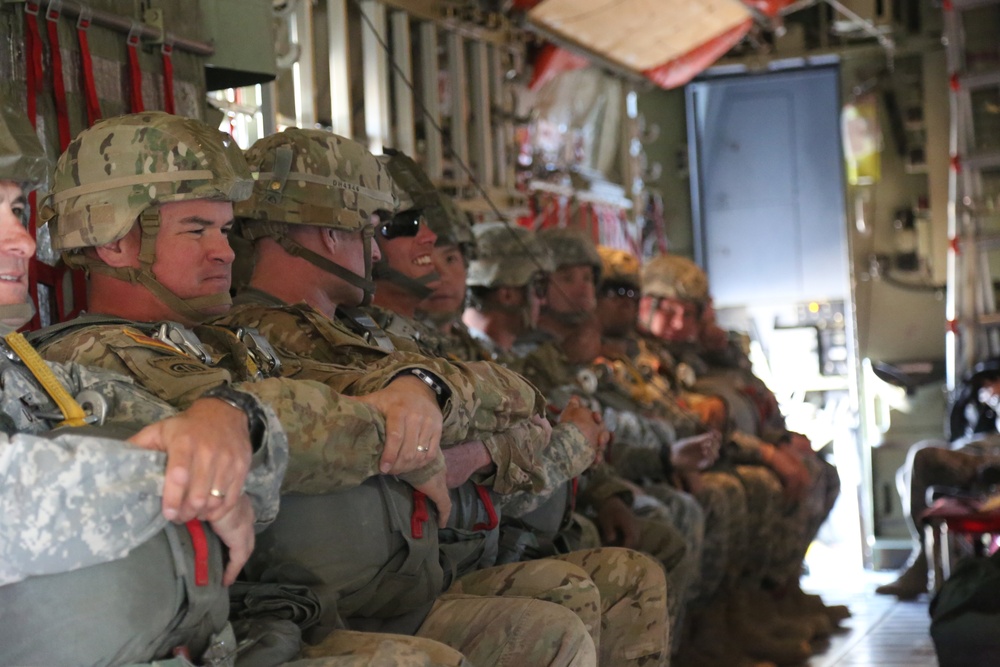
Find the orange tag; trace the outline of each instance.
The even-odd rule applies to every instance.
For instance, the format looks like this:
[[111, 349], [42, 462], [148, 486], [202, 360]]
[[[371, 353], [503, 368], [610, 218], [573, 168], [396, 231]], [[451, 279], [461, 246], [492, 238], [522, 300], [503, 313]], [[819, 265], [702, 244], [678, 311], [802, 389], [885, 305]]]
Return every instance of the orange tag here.
[[165, 343], [145, 335], [134, 329], [127, 328], [123, 328], [123, 333], [135, 342], [144, 346], [155, 347], [173, 354], [180, 354], [175, 348]]

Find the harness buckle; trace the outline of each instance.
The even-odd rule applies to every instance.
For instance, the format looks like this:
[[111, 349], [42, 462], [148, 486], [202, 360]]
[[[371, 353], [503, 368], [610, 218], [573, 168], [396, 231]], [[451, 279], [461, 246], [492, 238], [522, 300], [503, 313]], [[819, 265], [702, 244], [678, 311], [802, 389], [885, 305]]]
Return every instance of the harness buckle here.
[[207, 365], [215, 366], [212, 357], [195, 333], [189, 329], [175, 322], [163, 322], [152, 337], [166, 344], [185, 355], [190, 356]]
[[243, 343], [251, 357], [260, 370], [263, 377], [273, 377], [279, 374], [282, 366], [280, 359], [270, 342], [255, 328], [249, 327], [239, 327], [236, 331], [237, 338]]

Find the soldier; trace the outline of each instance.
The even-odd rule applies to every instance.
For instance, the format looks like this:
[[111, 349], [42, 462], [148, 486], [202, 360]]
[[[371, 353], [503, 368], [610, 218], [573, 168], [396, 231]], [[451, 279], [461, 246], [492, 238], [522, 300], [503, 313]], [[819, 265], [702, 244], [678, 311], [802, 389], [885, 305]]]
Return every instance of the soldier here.
[[[720, 398], [724, 401], [726, 415], [736, 428], [728, 432], [727, 460], [733, 464], [746, 490], [750, 520], [760, 523], [749, 531], [761, 547], [749, 549], [755, 555], [746, 566], [745, 585], [736, 601], [737, 617], [760, 616], [760, 608], [767, 608], [773, 620], [787, 613], [810, 621], [813, 633], [828, 634], [833, 624], [847, 616], [846, 608], [826, 608], [816, 599], [805, 596], [798, 587], [801, 562], [813, 534], [830, 509], [837, 485], [835, 469], [819, 460], [807, 445], [804, 449], [792, 444], [796, 438], [785, 430], [775, 403], [768, 411], [747, 397], [754, 392], [743, 388], [753, 385], [760, 392], [770, 393], [745, 369], [727, 369], [735, 372], [713, 373], [708, 360], [720, 358], [706, 353], [702, 335], [713, 318], [704, 317], [709, 304], [707, 275], [691, 261], [672, 255], [661, 255], [644, 264], [642, 276], [643, 296], [639, 308], [639, 327], [647, 333], [645, 341], [651, 349], [665, 346], [675, 364], [673, 384], [685, 390], [682, 396], [705, 415], [715, 414], [704, 408]], [[761, 581], [774, 591], [764, 596], [757, 591]], [[784, 599], [784, 609], [775, 609], [775, 599]], [[763, 440], [763, 435], [774, 439], [774, 443]], [[753, 638], [752, 629], [742, 634]], [[782, 484], [778, 487], [773, 472]]]
[[[370, 311], [377, 322], [386, 324], [390, 331], [398, 327], [400, 332], [411, 334], [428, 355], [444, 355], [450, 352], [447, 339], [437, 330], [412, 318], [427, 290], [406, 288], [406, 284], [425, 284], [424, 275], [431, 270], [425, 263], [411, 262], [412, 257], [426, 257], [437, 241], [436, 232], [430, 229], [432, 222], [454, 246], [460, 236], [467, 251], [471, 250], [472, 236], [467, 223], [453, 206], [437, 192], [427, 176], [412, 159], [399, 153], [391, 153], [384, 161], [393, 179], [404, 191], [402, 196], [419, 209], [423, 219], [416, 227], [414, 235], [391, 238], [376, 232], [388, 278], [377, 280], [379, 286], [375, 296], [376, 306]], [[614, 549], [593, 549], [588, 552], [578, 552], [532, 561], [532, 565], [578, 562], [586, 564], [586, 575], [592, 575], [601, 594], [603, 614], [601, 636], [619, 636], [627, 633], [622, 622], [637, 623], [636, 619], [625, 619], [612, 612], [631, 592], [619, 583], [608, 580], [602, 573], [616, 568], [616, 562], [627, 556]], [[569, 415], [581, 412], [579, 401], [574, 398], [560, 415], [561, 423], [553, 429], [553, 441], [540, 457], [543, 464], [555, 468], [548, 478], [559, 484], [569, 481], [565, 475], [560, 479], [556, 470], [568, 470], [562, 448], [556, 445]], [[475, 578], [480, 586], [492, 581], [504, 583], [506, 567], [477, 572], [459, 583], [465, 587], [465, 580]], [[460, 260], [458, 266], [446, 268], [445, 273], [458, 284], [448, 289], [464, 288], [464, 265]], [[499, 505], [506, 506], [512, 503], [537, 504], [536, 498], [525, 498], [500, 498]], [[614, 652], [601, 650], [603, 661], [620, 664], [622, 657]], [[428, 287], [436, 288], [445, 278], [440, 273]], [[589, 410], [583, 410], [587, 422], [595, 423]], [[382, 290], [383, 282], [391, 282], [396, 289]], [[650, 561], [647, 566], [659, 576], [658, 567]], [[453, 220], [464, 229], [450, 231]], [[584, 466], [573, 470], [571, 477], [585, 470]], [[487, 355], [484, 350], [473, 355], [476, 359]], [[631, 555], [632, 561], [641, 564], [643, 560]], [[396, 215], [407, 215], [406, 208]], [[644, 580], [649, 578], [647, 574], [639, 573]]]
[[[432, 399], [406, 404], [411, 388], [387, 391], [365, 403], [336, 394], [328, 386], [273, 377], [252, 381], [271, 372], [277, 361], [263, 338], [253, 332], [232, 333], [217, 328], [199, 329], [215, 346], [206, 345], [192, 331], [173, 322], [148, 322], [151, 317], [194, 323], [206, 313], [224, 311], [228, 299], [229, 269], [233, 256], [224, 232], [232, 225], [232, 202], [248, 196], [253, 185], [242, 155], [226, 136], [189, 119], [152, 112], [106, 120], [79, 134], [60, 159], [47, 218], [52, 226], [53, 243], [70, 263], [91, 270], [91, 305], [102, 314], [43, 333], [45, 351], [56, 358], [83, 360], [130, 374], [161, 398], [182, 405], [215, 386], [232, 384], [272, 406], [286, 428], [294, 454], [282, 490], [302, 493], [306, 503], [315, 495], [356, 488], [384, 468], [421, 487], [443, 477], [443, 461], [436, 449], [440, 415]], [[366, 647], [337, 631], [336, 609], [314, 600], [303, 627], [320, 625], [333, 655]], [[594, 650], [581, 624], [578, 634], [565, 633], [566, 644], [530, 648], [556, 656], [558, 664], [585, 664]], [[418, 555], [413, 559], [413, 595], [395, 601], [399, 607], [423, 604], [421, 578], [441, 565]], [[279, 593], [269, 606], [284, 604], [300, 618], [302, 594], [279, 579]], [[406, 556], [409, 542], [396, 543], [392, 534], [378, 557]], [[555, 622], [551, 614], [531, 614], [525, 609], [525, 622]], [[457, 664], [454, 651], [426, 651], [425, 655], [452, 656], [440, 664]], [[358, 531], [349, 525], [338, 533], [341, 541]], [[429, 414], [412, 415], [410, 409], [430, 404]], [[401, 450], [402, 441], [419, 446], [423, 451]], [[423, 644], [414, 639], [405, 647], [408, 654]]]
[[[924, 543], [924, 533], [918, 521], [928, 507], [928, 489], [934, 485], [967, 492], [986, 494], [996, 478], [996, 472], [1000, 464], [1000, 438], [997, 434], [996, 415], [1000, 414], [1000, 361], [993, 357], [976, 364], [963, 383], [965, 392], [978, 408], [970, 411], [976, 414], [975, 424], [970, 433], [960, 434], [951, 443], [941, 440], [925, 440], [911, 446], [906, 461], [897, 473], [897, 485], [908, 527], [913, 537], [913, 552], [896, 580], [876, 588], [876, 593], [896, 596], [902, 600], [915, 599], [928, 589], [928, 564]], [[994, 423], [988, 423], [991, 416]]]
[[[227, 404], [226, 397], [203, 398], [181, 415], [122, 377], [69, 364], [47, 366], [15, 329], [28, 321], [34, 312], [28, 292], [27, 269], [36, 244], [26, 231], [28, 210], [25, 194], [47, 180], [49, 164], [33, 130], [21, 114], [0, 107], [0, 305], [0, 332], [3, 336], [0, 454], [0, 474], [5, 480], [0, 504], [4, 517], [0, 533], [0, 660], [4, 664], [121, 664], [167, 658], [180, 646], [197, 659], [232, 665], [237, 648], [227, 620], [228, 602], [224, 587], [232, 583], [254, 545], [254, 522], [265, 526], [277, 513], [277, 492], [287, 455], [283, 432], [268, 409], [254, 402], [255, 437], [251, 443], [247, 415]], [[216, 482], [219, 465], [231, 468], [232, 484]], [[233, 496], [224, 503], [215, 482]], [[229, 548], [226, 572], [220, 538]], [[129, 444], [107, 436], [132, 436]]]
[[[352, 318], [340, 310], [358, 306], [370, 291], [370, 270], [362, 258], [379, 261], [379, 245], [370, 244], [373, 215], [384, 220], [382, 232], [399, 228], [401, 237], [418, 231], [419, 217], [394, 218], [390, 180], [372, 155], [357, 143], [326, 132], [294, 129], [260, 140], [246, 153], [253, 169], [261, 175], [252, 198], [237, 207], [243, 235], [254, 242], [254, 264], [247, 289], [238, 296], [236, 308], [218, 322], [235, 327], [254, 326], [271, 339], [283, 364], [295, 377], [327, 382], [346, 392], [357, 391], [347, 375], [357, 376], [378, 365], [403, 373], [414, 361], [429, 369], [421, 374], [440, 394], [440, 405], [454, 414], [469, 414], [476, 430], [461, 433], [447, 429], [444, 441], [450, 485], [459, 484], [478, 468], [489, 467], [481, 479], [496, 489], [529, 488], [544, 490], [545, 482], [533, 462], [546, 424], [532, 415], [536, 396], [529, 384], [498, 367], [455, 365], [408, 352], [396, 352], [397, 345], [414, 351], [414, 343], [389, 336], [355, 313]], [[471, 659], [491, 660], [486, 643], [475, 643], [467, 623], [480, 608], [504, 623], [504, 614], [525, 601], [473, 599], [467, 594], [484, 592], [465, 580], [462, 589], [455, 587], [426, 615], [374, 614], [387, 627], [407, 627], [473, 652]], [[447, 589], [458, 577], [496, 553], [476, 514], [492, 507], [485, 485], [480, 493], [473, 488], [469, 503], [441, 513], [441, 519], [460, 521], [460, 531], [437, 534], [428, 526], [429, 538], [450, 543], [442, 552], [447, 567], [433, 595]], [[308, 567], [329, 574], [337, 567], [319, 546], [319, 532], [292, 523], [310, 522], [312, 514], [325, 523], [327, 514], [296, 512], [294, 518], [277, 522], [281, 535], [261, 564], [265, 573], [276, 571], [295, 553], [286, 544], [307, 535], [308, 549], [317, 554]], [[374, 603], [356, 604], [356, 595], [341, 596], [339, 603], [349, 622], [372, 626]], [[385, 580], [372, 595], [384, 605], [398, 607], [399, 597], [413, 594], [410, 582]], [[578, 572], [562, 573], [546, 587], [570, 596], [569, 582], [578, 582], [587, 598], [594, 594], [593, 584]], [[523, 596], [526, 582], [511, 575], [505, 584]], [[550, 643], [566, 630], [556, 624], [540, 642]], [[416, 252], [405, 263], [428, 267]], [[576, 430], [575, 456], [580, 457], [582, 434]], [[289, 284], [284, 275], [292, 267], [299, 279]], [[495, 517], [482, 516], [483, 526], [495, 524]], [[409, 277], [400, 273], [399, 281], [407, 290]], [[462, 384], [445, 383], [441, 378], [459, 378]], [[466, 595], [463, 606], [454, 603], [458, 594]], [[595, 639], [601, 626], [593, 618]], [[537, 654], [533, 660], [553, 660]], [[371, 346], [362, 335], [379, 343]]]

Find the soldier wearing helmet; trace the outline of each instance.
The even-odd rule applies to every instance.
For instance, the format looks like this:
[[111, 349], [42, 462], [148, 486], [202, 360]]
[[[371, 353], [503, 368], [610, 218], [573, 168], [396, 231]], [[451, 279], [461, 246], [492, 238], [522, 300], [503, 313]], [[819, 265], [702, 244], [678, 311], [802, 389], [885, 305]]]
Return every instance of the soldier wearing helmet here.
[[602, 264], [601, 280], [597, 292], [597, 312], [601, 322], [602, 334], [606, 340], [619, 341], [631, 336], [634, 332], [638, 315], [638, 306], [641, 296], [640, 262], [637, 257], [626, 251], [599, 245], [598, 250]]
[[647, 262], [642, 269], [643, 296], [639, 308], [639, 326], [644, 331], [672, 343], [690, 343], [697, 340], [699, 333], [699, 320], [702, 308], [708, 300], [708, 281], [705, 272], [691, 260], [677, 255], [661, 254]]
[[574, 327], [592, 315], [596, 305], [595, 289], [600, 277], [602, 266], [595, 244], [588, 234], [582, 230], [566, 228], [548, 228], [538, 232], [538, 240], [550, 250], [556, 266], [550, 277], [547, 293], [540, 320], [540, 326], [562, 339], [573, 331]]
[[[397, 416], [408, 437], [392, 434], [399, 459], [449, 460], [448, 474], [457, 470], [460, 452], [486, 451], [485, 465], [497, 471], [492, 487], [500, 492], [534, 487], [540, 480], [534, 455], [545, 429], [531, 419], [541, 401], [529, 384], [501, 368], [471, 364], [461, 366], [418, 354], [414, 341], [379, 329], [373, 320], [347, 308], [361, 304], [361, 294], [330, 265], [357, 269], [363, 266], [363, 252], [377, 261], [382, 255], [376, 245], [364, 249], [360, 240], [421, 241], [423, 222], [419, 213], [405, 220], [394, 218], [396, 197], [384, 166], [358, 143], [323, 131], [292, 129], [257, 142], [247, 153], [252, 170], [260, 172], [252, 198], [237, 207], [242, 233], [255, 242], [254, 268], [247, 288], [238, 295], [234, 309], [217, 322], [233, 328], [256, 327], [274, 341], [284, 369], [297, 378], [319, 381]], [[306, 499], [286, 497], [291, 512], [282, 516], [266, 537], [263, 553], [251, 563], [251, 578], [270, 578], [292, 562], [313, 571], [324, 585], [316, 589], [321, 596], [333, 595], [346, 622], [435, 637], [458, 619], [459, 631], [448, 629], [449, 642], [462, 649], [476, 633], [506, 637], [505, 622], [526, 632], [533, 622], [550, 633], [525, 654], [511, 643], [506, 649], [528, 662], [559, 664], [562, 659], [578, 660], [592, 648], [579, 634], [581, 618], [559, 619], [567, 610], [534, 601], [481, 598], [440, 602], [430, 611], [428, 607], [457, 574], [463, 574], [480, 559], [472, 554], [474, 523], [456, 526], [469, 531], [460, 548], [465, 553], [445, 575], [440, 562], [452, 562], [446, 549], [440, 559], [436, 545], [447, 538], [440, 531], [451, 515], [445, 472], [439, 466], [429, 478], [413, 481], [413, 487], [388, 475], [368, 481], [356, 490]], [[412, 262], [426, 253], [402, 250], [391, 267], [413, 278], [432, 268], [428, 261]], [[401, 530], [407, 535], [407, 558], [383, 557], [375, 549]], [[365, 531], [354, 528], [351, 549], [343, 547], [343, 523], [330, 522], [333, 515], [350, 524], [364, 516]], [[558, 657], [550, 652], [556, 636], [571, 643], [569, 655]], [[436, 516], [415, 488], [428, 494], [439, 510]], [[509, 426], [521, 439], [494, 437]], [[405, 289], [398, 289], [396, 299], [420, 300]], [[338, 227], [340, 219], [360, 225], [355, 232]], [[280, 185], [272, 165], [285, 164]], [[488, 648], [481, 644], [468, 656], [474, 660]], [[379, 289], [400, 283], [379, 279]], [[473, 510], [482, 505], [479, 494], [474, 492]], [[426, 513], [426, 519], [414, 525], [412, 517]], [[445, 458], [438, 451], [438, 443], [445, 445]], [[399, 248], [386, 246], [387, 256]], [[298, 280], [286, 280], [291, 270]], [[437, 435], [427, 432], [436, 423]]]
[[[181, 414], [120, 376], [71, 364], [45, 364], [24, 338], [13, 332], [33, 315], [27, 284], [27, 263], [35, 251], [35, 241], [26, 233], [27, 209], [24, 193], [46, 183], [49, 164], [33, 130], [22, 114], [0, 107], [0, 305], [3, 389], [0, 399], [4, 424], [0, 442], [0, 473], [5, 478], [0, 508], [6, 518], [0, 541], [0, 661], [4, 664], [43, 664], [143, 662], [167, 656], [180, 644], [186, 645], [193, 655], [219, 655], [235, 642], [227, 624], [228, 598], [222, 585], [232, 581], [252, 549], [255, 509], [264, 524], [277, 512], [277, 490], [286, 457], [278, 425], [275, 437], [267, 439], [262, 466], [246, 482], [246, 494], [231, 509], [211, 511], [210, 528], [195, 520], [185, 528], [181, 524], [195, 517], [196, 508], [175, 493], [185, 487], [170, 483], [170, 476], [189, 466], [176, 442], [188, 438], [188, 445], [205, 444], [196, 433], [209, 427], [205, 409], [217, 412], [222, 404], [209, 399]], [[199, 594], [187, 599], [175, 597], [179, 586], [195, 591], [196, 560], [204, 558]], [[230, 565], [223, 574], [219, 535], [230, 547]], [[28, 434], [73, 426], [44, 438]], [[192, 545], [195, 533], [203, 540], [199, 549]], [[130, 445], [114, 438], [132, 435]]]
[[547, 282], [555, 267], [549, 250], [541, 244], [530, 230], [500, 222], [478, 224], [473, 229], [476, 239], [478, 256], [469, 264], [467, 279], [470, 301], [462, 318], [472, 334], [484, 341], [491, 350], [501, 352], [510, 351], [518, 337], [535, 330], [547, 290]]

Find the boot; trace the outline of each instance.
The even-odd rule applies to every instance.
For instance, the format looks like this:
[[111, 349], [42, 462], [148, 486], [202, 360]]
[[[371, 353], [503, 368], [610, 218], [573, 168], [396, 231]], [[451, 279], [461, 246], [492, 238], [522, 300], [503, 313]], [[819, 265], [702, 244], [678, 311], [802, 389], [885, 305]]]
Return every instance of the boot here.
[[760, 610], [754, 608], [748, 603], [746, 595], [738, 592], [731, 597], [728, 609], [729, 628], [731, 636], [737, 641], [746, 655], [757, 660], [772, 662], [780, 666], [797, 665], [807, 660], [812, 654], [812, 650], [807, 639], [802, 634], [774, 635], [769, 627], [761, 621], [758, 615]]
[[727, 667], [777, 667], [774, 663], [758, 661], [744, 655], [729, 632], [726, 603], [716, 600], [702, 610], [690, 612], [687, 628], [679, 650], [672, 662], [676, 667], [719, 667], [723, 665]]
[[894, 582], [877, 587], [876, 594], [894, 595], [901, 600], [914, 600], [921, 594], [927, 592], [928, 586], [928, 567], [926, 557], [922, 549], [911, 556], [906, 568]]
[[795, 609], [803, 609], [811, 613], [820, 613], [825, 614], [832, 624], [835, 630], [839, 628], [839, 623], [853, 616], [846, 605], [827, 605], [819, 595], [806, 593], [796, 586], [788, 597], [790, 601], [794, 606], [790, 613], [797, 613]]

